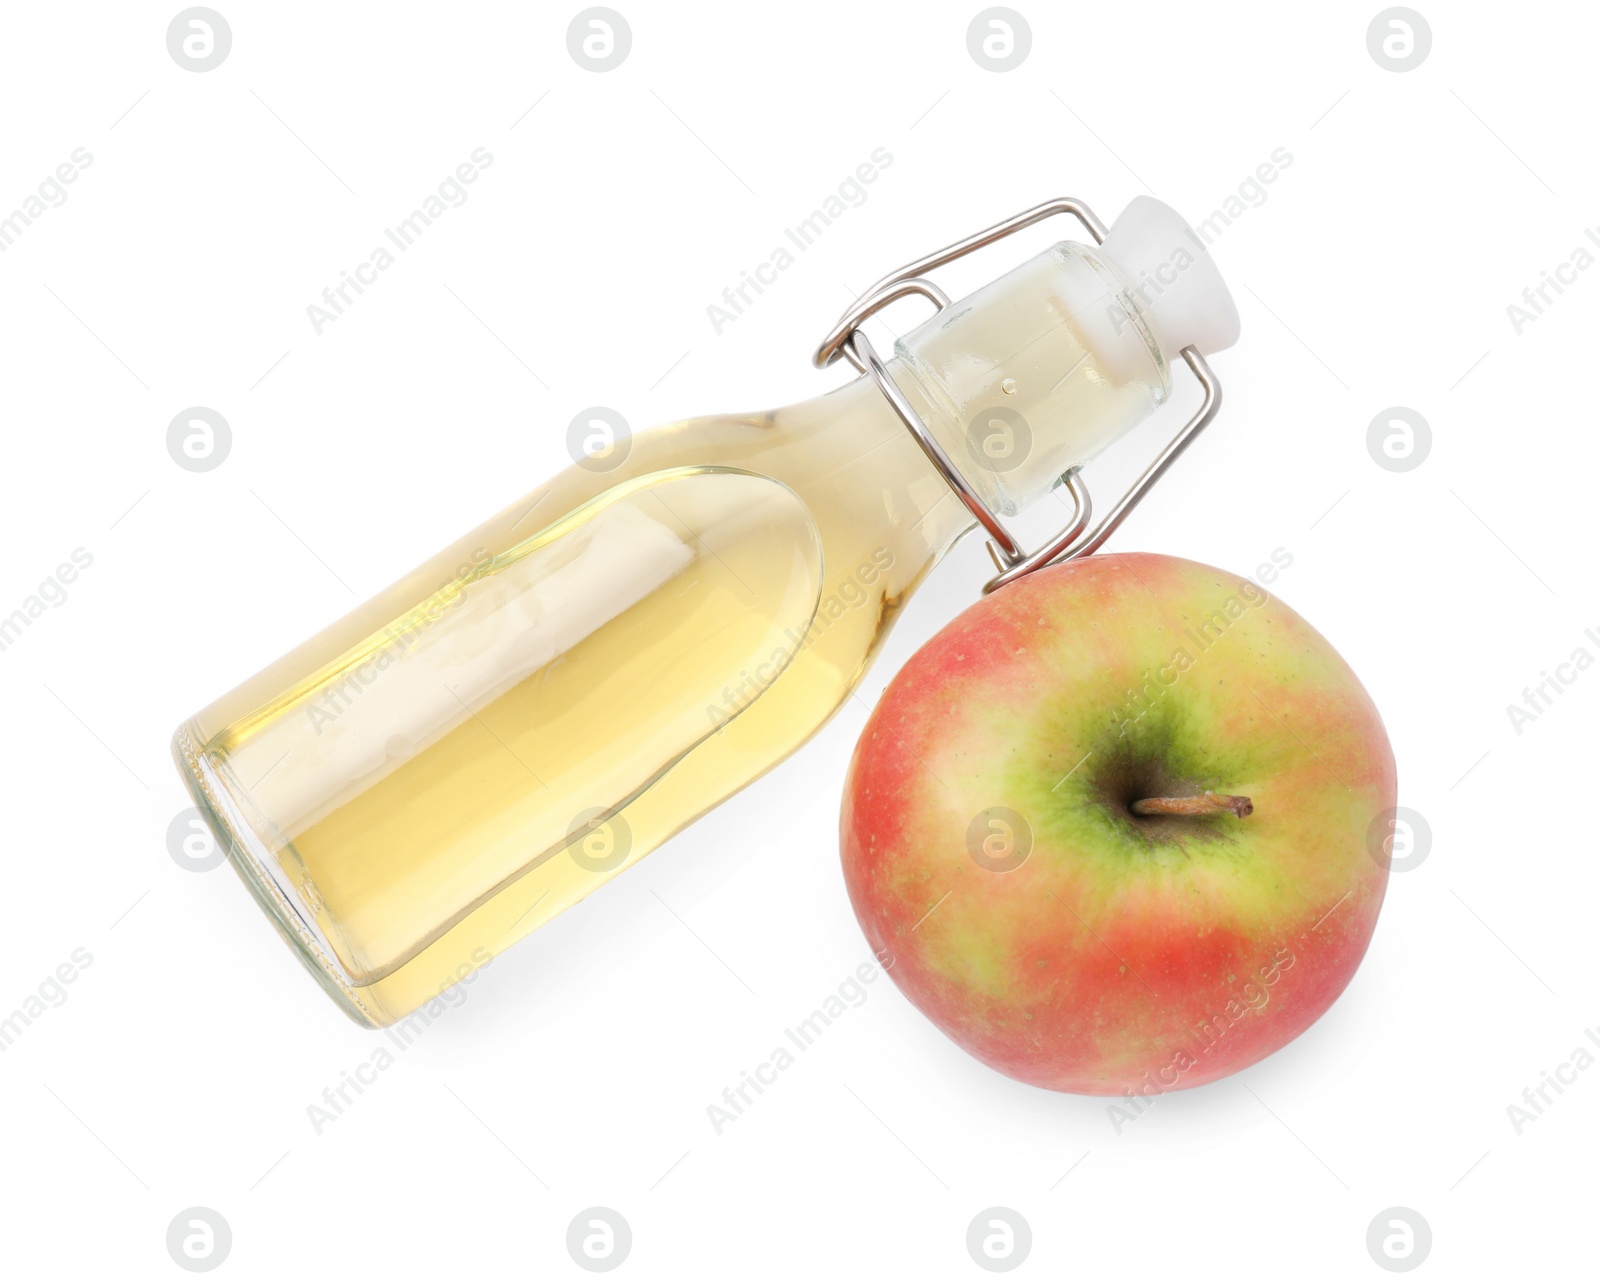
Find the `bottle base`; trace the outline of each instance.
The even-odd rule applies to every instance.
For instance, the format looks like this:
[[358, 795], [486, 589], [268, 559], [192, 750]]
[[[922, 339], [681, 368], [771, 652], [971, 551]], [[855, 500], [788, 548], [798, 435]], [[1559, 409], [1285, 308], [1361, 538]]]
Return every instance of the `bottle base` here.
[[269, 853], [229, 800], [195, 740], [190, 721], [179, 727], [172, 739], [172, 754], [193, 800], [231, 864], [296, 956], [332, 999], [356, 1024], [376, 1030], [392, 1022], [375, 1009], [345, 980], [337, 964], [307, 928], [267, 868]]

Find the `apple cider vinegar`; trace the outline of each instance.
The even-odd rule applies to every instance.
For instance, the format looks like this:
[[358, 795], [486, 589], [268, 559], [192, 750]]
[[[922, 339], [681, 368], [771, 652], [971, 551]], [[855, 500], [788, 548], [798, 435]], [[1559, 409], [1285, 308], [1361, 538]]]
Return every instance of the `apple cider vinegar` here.
[[[869, 377], [775, 413], [693, 419], [643, 433], [609, 472], [589, 460], [539, 488], [186, 722], [174, 737], [175, 756], [197, 802], [242, 876], [308, 967], [353, 1018], [376, 1027], [395, 1022], [591, 891], [783, 759], [817, 731], [855, 688], [909, 594], [975, 518]], [[1131, 280], [1094, 250], [1064, 242], [905, 336], [887, 367], [896, 386], [992, 509], [1009, 513], [1034, 501], [1168, 397], [1170, 348]]]

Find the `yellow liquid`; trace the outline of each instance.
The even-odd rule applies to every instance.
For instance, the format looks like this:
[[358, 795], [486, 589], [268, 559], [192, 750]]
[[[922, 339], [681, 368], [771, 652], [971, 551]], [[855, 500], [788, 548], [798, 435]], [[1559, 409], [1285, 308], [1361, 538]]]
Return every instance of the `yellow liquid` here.
[[[183, 725], [174, 743], [181, 769], [239, 871], [323, 986], [358, 1020], [379, 1027], [403, 1017], [634, 862], [801, 746], [851, 694], [910, 591], [973, 520], [867, 379], [776, 414], [687, 420], [637, 437], [624, 463], [608, 472], [573, 466]], [[1081, 345], [1063, 352], [1059, 329], [1048, 352], [1016, 345], [1007, 366], [1035, 384], [1034, 364], [1048, 374], [1051, 415], [1095, 436], [1137, 420], [1165, 395], [1160, 381], [1115, 384]], [[1001, 397], [999, 370], [952, 405], [949, 376], [929, 391], [900, 367], [899, 382], [927, 421], [948, 422], [984, 396]], [[968, 468], [960, 435], [945, 445]]]
[[[207, 807], [237, 841], [246, 829], [266, 836], [267, 876], [253, 886], [355, 1015], [378, 1026], [392, 1022], [589, 892], [793, 751], [848, 697], [909, 589], [971, 520], [870, 385], [859, 385], [775, 417], [694, 420], [637, 439], [625, 466], [607, 474], [573, 468], [411, 577], [445, 585], [424, 596], [400, 583], [387, 594], [403, 606], [359, 611], [388, 618], [351, 646], [320, 637], [312, 646], [337, 653], [273, 696], [206, 739], [207, 722], [229, 709], [210, 709], [185, 728], [189, 772], [204, 758]], [[539, 509], [571, 514], [520, 541], [510, 528], [537, 498]], [[542, 613], [526, 602], [565, 572], [574, 580], [549, 593]], [[519, 654], [514, 640], [542, 627], [544, 648]], [[279, 665], [250, 684], [283, 688]], [[240, 706], [256, 699], [248, 688], [222, 701]]]

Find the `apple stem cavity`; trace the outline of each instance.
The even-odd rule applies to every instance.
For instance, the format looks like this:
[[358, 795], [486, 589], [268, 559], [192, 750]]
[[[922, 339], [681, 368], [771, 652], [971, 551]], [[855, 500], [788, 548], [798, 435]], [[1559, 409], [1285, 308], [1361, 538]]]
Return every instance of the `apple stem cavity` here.
[[1208, 791], [1198, 796], [1178, 797], [1152, 797], [1133, 801], [1129, 806], [1132, 813], [1139, 816], [1165, 815], [1186, 817], [1230, 813], [1239, 818], [1244, 818], [1253, 813], [1253, 802], [1247, 797], [1212, 793]]

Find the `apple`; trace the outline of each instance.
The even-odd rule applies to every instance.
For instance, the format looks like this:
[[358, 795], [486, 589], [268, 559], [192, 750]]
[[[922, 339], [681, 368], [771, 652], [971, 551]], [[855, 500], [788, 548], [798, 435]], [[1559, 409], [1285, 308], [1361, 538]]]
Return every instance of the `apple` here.
[[957, 1044], [996, 1070], [1043, 1088], [1087, 1094], [1153, 1095], [1207, 1083], [1257, 1062], [1306, 1030], [1344, 990], [1369, 945], [1385, 890], [1396, 787], [1394, 758], [1377, 710], [1350, 668], [1318, 631], [1252, 581], [1193, 562], [1152, 554], [1093, 555], [1033, 573], [976, 604], [929, 641], [892, 680], [863, 733], [847, 775], [841, 823], [843, 869], [853, 907], [870, 944], [901, 991]]

